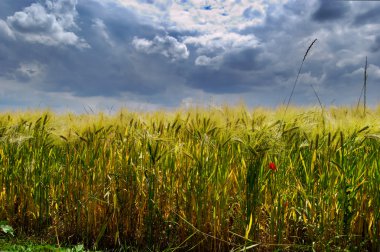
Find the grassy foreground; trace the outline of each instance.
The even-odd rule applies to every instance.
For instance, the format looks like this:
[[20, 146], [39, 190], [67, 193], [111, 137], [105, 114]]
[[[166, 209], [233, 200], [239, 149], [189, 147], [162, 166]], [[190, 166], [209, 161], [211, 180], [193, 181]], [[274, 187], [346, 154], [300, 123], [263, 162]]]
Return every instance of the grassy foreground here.
[[55, 246], [81, 244], [90, 249], [121, 248], [126, 250], [185, 251], [192, 249], [203, 251], [242, 251], [252, 249], [256, 251], [340, 251], [379, 251], [380, 245], [380, 107], [367, 111], [366, 115], [351, 108], [331, 108], [324, 111], [314, 108], [289, 108], [284, 115], [284, 109], [271, 110], [259, 109], [251, 111], [241, 107], [226, 107], [218, 109], [200, 109], [172, 112], [137, 113], [122, 111], [114, 115], [60, 115], [49, 112], [0, 113], [0, 219], [8, 222], [18, 234], [42, 237]]

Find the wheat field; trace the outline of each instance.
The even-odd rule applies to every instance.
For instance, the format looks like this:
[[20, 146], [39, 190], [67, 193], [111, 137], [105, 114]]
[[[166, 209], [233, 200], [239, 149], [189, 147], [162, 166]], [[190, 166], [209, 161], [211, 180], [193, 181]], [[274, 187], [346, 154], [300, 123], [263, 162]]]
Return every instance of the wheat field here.
[[59, 114], [48, 111], [4, 112], [0, 114], [0, 219], [8, 222], [15, 230], [15, 234], [40, 237], [57, 246], [82, 244], [89, 249], [103, 249], [158, 251], [336, 251], [379, 251], [380, 244], [380, 107], [367, 109], [366, 114], [351, 107], [311, 108], [292, 107], [275, 109], [235, 107], [224, 106], [217, 108], [196, 108], [173, 111], [137, 112], [122, 110], [114, 114]]

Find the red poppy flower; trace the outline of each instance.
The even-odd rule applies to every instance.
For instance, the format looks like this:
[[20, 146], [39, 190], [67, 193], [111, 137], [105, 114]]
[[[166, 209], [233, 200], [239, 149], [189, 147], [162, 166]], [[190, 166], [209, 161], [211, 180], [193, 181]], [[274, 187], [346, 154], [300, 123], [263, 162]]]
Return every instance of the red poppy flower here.
[[274, 164], [276, 163], [270, 162], [269, 165], [269, 169], [273, 170], [274, 171], [278, 170], [277, 169], [276, 165]]

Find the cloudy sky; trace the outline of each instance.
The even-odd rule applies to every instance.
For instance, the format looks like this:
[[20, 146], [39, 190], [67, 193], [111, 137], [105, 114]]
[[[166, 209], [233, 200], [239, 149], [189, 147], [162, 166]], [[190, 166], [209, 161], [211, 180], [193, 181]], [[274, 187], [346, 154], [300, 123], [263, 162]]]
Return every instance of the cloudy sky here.
[[147, 110], [161, 108], [169, 109], [194, 104], [237, 104], [243, 102], [249, 106], [278, 106], [288, 99], [304, 54], [312, 41], [318, 39], [306, 59], [291, 103], [298, 105], [314, 105], [318, 103], [313, 87], [324, 105], [356, 105], [362, 89], [365, 59], [368, 55], [368, 104], [373, 105], [380, 103], [380, 1], [290, 0], [16, 0], [1, 0], [0, 7], [0, 110], [38, 108], [49, 107], [57, 111], [116, 110], [120, 107]]

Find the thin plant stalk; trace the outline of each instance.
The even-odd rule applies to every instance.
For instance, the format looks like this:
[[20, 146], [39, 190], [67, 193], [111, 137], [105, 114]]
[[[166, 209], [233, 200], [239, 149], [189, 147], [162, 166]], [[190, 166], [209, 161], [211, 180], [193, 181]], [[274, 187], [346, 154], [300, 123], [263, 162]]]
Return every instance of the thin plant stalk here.
[[303, 65], [309, 52], [314, 44], [317, 40], [318, 39], [314, 39], [312, 43], [309, 46], [305, 53], [302, 61], [300, 66], [294, 83], [292, 89], [291, 93], [287, 102], [287, 104], [285, 110], [285, 115], [286, 113], [288, 108], [291, 101], [291, 99], [294, 93], [296, 85], [298, 81]]

